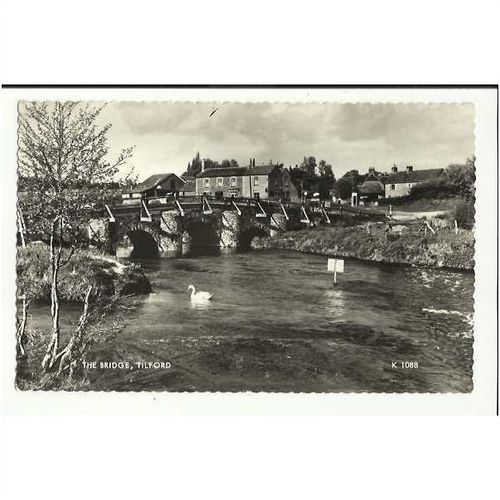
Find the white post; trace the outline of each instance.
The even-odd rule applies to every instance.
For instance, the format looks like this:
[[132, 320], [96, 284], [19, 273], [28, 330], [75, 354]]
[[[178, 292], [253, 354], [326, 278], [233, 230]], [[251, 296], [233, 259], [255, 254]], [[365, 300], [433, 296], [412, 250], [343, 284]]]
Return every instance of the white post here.
[[337, 273], [336, 269], [337, 265], [337, 261], [335, 258], [334, 264], [334, 268], [333, 281], [333, 285], [335, 286], [337, 282], [337, 278], [336, 277]]
[[185, 213], [179, 201], [177, 200], [179, 199], [175, 199], [175, 203], [177, 206], [181, 216], [183, 217], [185, 214]]
[[267, 213], [264, 210], [261, 204], [257, 200], [257, 205], [260, 210], [260, 213], [257, 213], [256, 216], [261, 218], [263, 217], [267, 217]]
[[283, 204], [280, 201], [280, 205], [284, 215], [287, 221], [289, 220], [289, 217]]
[[456, 218], [454, 221], [455, 233], [457, 236], [458, 234], [458, 226]]
[[207, 206], [205, 207], [207, 208], [203, 208], [203, 214], [209, 215], [207, 214], [212, 214], [213, 212], [207, 198], [204, 195], [203, 197], [203, 207]]
[[109, 221], [111, 222], [115, 222], [115, 218], [108, 205], [106, 203], [105, 207], [109, 215]]
[[435, 230], [433, 229], [429, 223], [429, 222], [426, 221], [425, 223], [426, 225], [433, 234], [436, 234]]
[[323, 216], [324, 214], [327, 224], [330, 224], [331, 222], [331, 221], [325, 209], [323, 208], [322, 207]]
[[241, 216], [241, 211], [237, 205], [234, 201], [235, 200], [231, 200], [232, 205], [234, 206], [237, 211], [238, 215]]
[[[143, 222], [151, 222], [152, 220], [151, 214], [150, 213], [148, 209], [144, 200], [144, 198], [141, 202], [140, 221]], [[146, 215], [146, 217], [143, 217], [142, 214], [142, 207], [144, 208]]]

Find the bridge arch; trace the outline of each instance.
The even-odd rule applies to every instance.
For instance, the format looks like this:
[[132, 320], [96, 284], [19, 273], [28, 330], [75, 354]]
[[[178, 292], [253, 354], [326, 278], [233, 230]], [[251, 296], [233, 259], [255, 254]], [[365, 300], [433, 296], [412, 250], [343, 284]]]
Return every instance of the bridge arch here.
[[242, 230], [239, 237], [238, 246], [239, 250], [247, 250], [251, 248], [251, 243], [254, 238], [259, 237], [266, 237], [270, 235], [270, 228], [263, 224], [257, 223], [245, 225]]
[[143, 229], [136, 228], [128, 231], [126, 234], [132, 246], [130, 257], [134, 258], [155, 258], [159, 256], [160, 250], [157, 241], [150, 232]]
[[214, 248], [220, 246], [218, 222], [215, 218], [204, 217], [200, 219], [194, 219], [189, 220], [185, 227], [185, 232], [189, 235], [190, 241], [190, 246], [193, 248], [198, 248], [207, 247]]

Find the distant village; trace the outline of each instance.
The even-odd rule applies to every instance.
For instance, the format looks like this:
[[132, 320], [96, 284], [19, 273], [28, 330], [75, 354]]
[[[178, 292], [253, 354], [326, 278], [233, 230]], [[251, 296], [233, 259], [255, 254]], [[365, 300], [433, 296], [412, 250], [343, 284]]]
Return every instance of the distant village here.
[[199, 153], [188, 166], [187, 170], [184, 174], [166, 173], [152, 175], [131, 189], [122, 194], [122, 204], [136, 203], [137, 199], [160, 197], [172, 195], [179, 196], [203, 195], [227, 198], [273, 199], [299, 203], [308, 200], [328, 200], [340, 203], [377, 206], [380, 200], [384, 199], [408, 196], [414, 186], [436, 182], [444, 175], [445, 168], [422, 169], [416, 170], [411, 166], [398, 167], [394, 164], [388, 172], [379, 172], [371, 166], [366, 173], [361, 173], [357, 170], [350, 170], [336, 181], [330, 165], [323, 162], [317, 168], [314, 157], [305, 158], [302, 166], [285, 167], [281, 164], [270, 162], [266, 165], [258, 165], [253, 157], [246, 166], [240, 166], [234, 161], [225, 160], [221, 165], [209, 160], [200, 160]]

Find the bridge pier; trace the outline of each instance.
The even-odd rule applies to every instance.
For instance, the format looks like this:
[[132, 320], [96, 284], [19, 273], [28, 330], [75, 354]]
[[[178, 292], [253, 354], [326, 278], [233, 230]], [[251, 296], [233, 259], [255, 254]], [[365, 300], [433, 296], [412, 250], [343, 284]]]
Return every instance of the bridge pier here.
[[276, 237], [281, 233], [286, 231], [287, 227], [287, 220], [286, 216], [282, 213], [272, 213], [270, 220], [270, 237]]
[[90, 244], [95, 244], [99, 245], [101, 244], [105, 244], [108, 239], [107, 231], [108, 227], [108, 223], [107, 219], [101, 218], [97, 219], [90, 219], [87, 229], [87, 237]]
[[130, 258], [134, 250], [134, 246], [130, 239], [127, 235], [123, 235], [120, 239], [116, 244], [114, 253], [116, 257], [125, 259]]
[[160, 224], [160, 243], [162, 252], [173, 252], [178, 253], [182, 252], [183, 246], [183, 235], [184, 231], [182, 218], [180, 214], [177, 210], [169, 210], [161, 213]]
[[239, 239], [241, 231], [241, 216], [235, 211], [223, 211], [221, 214], [221, 226], [219, 239], [221, 248], [237, 248], [239, 245]]

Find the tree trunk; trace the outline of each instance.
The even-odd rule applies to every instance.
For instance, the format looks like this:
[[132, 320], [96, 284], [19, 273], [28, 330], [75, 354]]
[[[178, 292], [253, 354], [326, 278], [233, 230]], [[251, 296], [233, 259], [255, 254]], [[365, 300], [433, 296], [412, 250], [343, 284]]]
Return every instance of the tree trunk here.
[[25, 351], [23, 342], [24, 340], [24, 334], [26, 326], [27, 320], [27, 311], [29, 302], [27, 301], [26, 297], [23, 293], [22, 300], [23, 302], [22, 317], [17, 329], [16, 336], [18, 352], [20, 356], [25, 356]]
[[55, 225], [57, 222], [57, 218], [54, 222], [50, 243], [50, 257], [52, 278], [51, 289], [51, 306], [52, 330], [51, 339], [47, 348], [42, 364], [43, 369], [47, 371], [53, 366], [59, 348], [60, 330], [59, 315], [58, 278], [62, 249], [62, 230], [59, 237], [60, 241], [57, 250], [54, 247]]
[[78, 362], [82, 360], [84, 353], [84, 344], [83, 339], [88, 318], [88, 313], [90, 296], [92, 289], [92, 285], [90, 285], [85, 295], [83, 311], [80, 317], [78, 326], [65, 349], [60, 354], [61, 358], [59, 364], [58, 375], [67, 368], [69, 369], [69, 378], [73, 376], [75, 368]]

